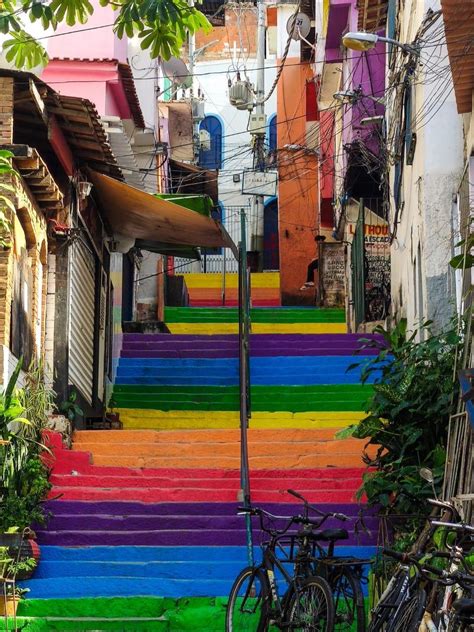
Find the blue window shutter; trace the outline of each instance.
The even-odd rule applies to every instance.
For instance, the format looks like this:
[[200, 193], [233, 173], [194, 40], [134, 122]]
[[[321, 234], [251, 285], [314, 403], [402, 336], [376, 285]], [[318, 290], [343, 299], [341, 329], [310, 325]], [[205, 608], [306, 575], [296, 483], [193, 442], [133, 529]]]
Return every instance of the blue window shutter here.
[[269, 151], [272, 152], [276, 151], [277, 145], [277, 119], [276, 115], [273, 115], [270, 120], [269, 125], [269, 142], [268, 140], [269, 147]]
[[222, 125], [219, 119], [215, 116], [209, 115], [204, 118], [200, 125], [200, 129], [208, 132], [210, 137], [210, 148], [207, 150], [200, 149], [199, 163], [201, 167], [211, 169], [220, 169], [222, 166]]
[[[387, 15], [387, 38], [395, 39], [396, 24], [397, 6], [397, 0], [389, 0], [388, 4]], [[389, 60], [390, 64], [392, 51], [393, 46], [389, 42], [388, 46]]]
[[394, 197], [395, 207], [398, 210], [400, 207], [401, 180], [402, 176], [402, 170], [401, 161], [396, 161], [394, 168], [394, 189], [393, 193]]

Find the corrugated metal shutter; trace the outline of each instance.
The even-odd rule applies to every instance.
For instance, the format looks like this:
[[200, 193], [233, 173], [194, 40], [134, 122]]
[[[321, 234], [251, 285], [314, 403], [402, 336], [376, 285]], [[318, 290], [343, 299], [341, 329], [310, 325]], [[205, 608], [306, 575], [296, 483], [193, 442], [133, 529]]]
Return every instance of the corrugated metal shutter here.
[[93, 394], [94, 346], [95, 300], [95, 260], [93, 255], [83, 243], [77, 240], [72, 247], [71, 260], [70, 291], [70, 316], [69, 339], [69, 381], [77, 388], [90, 404], [92, 404]]

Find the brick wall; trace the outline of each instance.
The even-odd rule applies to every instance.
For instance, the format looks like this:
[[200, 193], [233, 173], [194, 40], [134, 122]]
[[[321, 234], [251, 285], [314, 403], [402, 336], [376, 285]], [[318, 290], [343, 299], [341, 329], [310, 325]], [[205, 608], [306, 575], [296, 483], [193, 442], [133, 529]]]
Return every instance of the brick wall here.
[[256, 56], [256, 46], [257, 12], [255, 7], [251, 4], [242, 3], [228, 6], [225, 10], [225, 26], [215, 27], [207, 34], [201, 31], [196, 34], [196, 50], [215, 41], [198, 56], [197, 62], [223, 59], [229, 62], [229, 53], [235, 50], [236, 56], [241, 55], [244, 59]]
[[[46, 221], [28, 187], [21, 178], [3, 174], [0, 181], [14, 186], [15, 192], [2, 191], [14, 204], [18, 221], [14, 222], [14, 216], [8, 208], [2, 208], [10, 221], [12, 227], [10, 237], [11, 247], [0, 250], [0, 344], [3, 348], [0, 354], [0, 375], [3, 382], [17, 361], [9, 351], [11, 331], [11, 314], [15, 260], [20, 256], [21, 244], [27, 243], [27, 252], [31, 266], [33, 283], [31, 304], [29, 312], [30, 322], [33, 332], [35, 356], [43, 357], [44, 347], [46, 308], [46, 276], [47, 272], [46, 261], [47, 246]], [[0, 78], [0, 144], [13, 144], [13, 95], [14, 83], [12, 78]], [[24, 236], [19, 233], [24, 232]]]

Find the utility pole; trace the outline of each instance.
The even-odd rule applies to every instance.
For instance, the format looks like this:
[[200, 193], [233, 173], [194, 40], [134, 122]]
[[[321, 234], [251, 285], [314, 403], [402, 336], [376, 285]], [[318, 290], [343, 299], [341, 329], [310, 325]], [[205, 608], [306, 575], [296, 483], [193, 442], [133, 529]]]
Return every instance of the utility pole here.
[[[265, 5], [262, 0], [258, 0], [257, 5], [257, 59], [256, 90], [256, 105], [255, 109], [254, 122], [250, 127], [253, 138], [253, 166], [254, 170], [263, 171], [265, 168], [265, 149], [264, 145], [266, 121], [265, 114], [265, 61], [266, 27], [265, 28], [266, 14]], [[264, 224], [264, 195], [253, 195], [253, 215], [254, 221], [252, 250], [257, 252], [259, 257], [258, 266], [260, 270], [263, 268]]]
[[[195, 61], [196, 57], [195, 42], [195, 33], [188, 33], [188, 46], [189, 68], [189, 74], [191, 78], [190, 97], [192, 116], [193, 138], [193, 148], [194, 158], [193, 162], [197, 164], [199, 157], [199, 148], [200, 144], [199, 127], [200, 120], [198, 114], [198, 104], [195, 98]], [[194, 0], [188, 0], [188, 4], [190, 8], [194, 8]]]

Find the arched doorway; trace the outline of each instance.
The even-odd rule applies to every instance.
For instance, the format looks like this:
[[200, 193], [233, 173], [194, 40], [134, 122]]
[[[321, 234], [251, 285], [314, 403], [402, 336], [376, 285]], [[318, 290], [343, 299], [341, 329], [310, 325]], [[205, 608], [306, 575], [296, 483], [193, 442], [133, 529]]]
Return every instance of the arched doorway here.
[[278, 202], [277, 198], [271, 198], [266, 204], [264, 210], [264, 247], [263, 266], [264, 270], [279, 270], [279, 244], [278, 221]]

